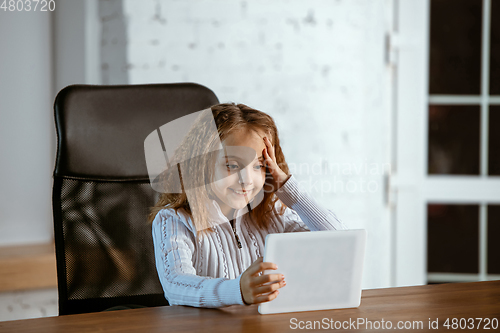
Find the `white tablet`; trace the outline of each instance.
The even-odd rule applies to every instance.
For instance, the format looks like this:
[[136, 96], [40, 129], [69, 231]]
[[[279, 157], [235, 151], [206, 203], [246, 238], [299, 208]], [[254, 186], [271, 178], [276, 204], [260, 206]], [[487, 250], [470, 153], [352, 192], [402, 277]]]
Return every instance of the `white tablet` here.
[[366, 238], [366, 232], [363, 228], [355, 230], [346, 230], [301, 232], [270, 234], [266, 236], [264, 262], [272, 262], [278, 266], [278, 270], [267, 270], [263, 274], [281, 274], [285, 275], [286, 286], [279, 289], [278, 297], [269, 302], [261, 303], [258, 309], [259, 313], [264, 314], [359, 307], [361, 299], [361, 287]]

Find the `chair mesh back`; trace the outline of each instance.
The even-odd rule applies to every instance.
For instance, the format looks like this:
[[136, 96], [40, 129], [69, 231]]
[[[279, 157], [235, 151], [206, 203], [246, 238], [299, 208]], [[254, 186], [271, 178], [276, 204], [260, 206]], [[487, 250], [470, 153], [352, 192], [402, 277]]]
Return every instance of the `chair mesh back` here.
[[157, 279], [153, 251], [151, 228], [146, 222], [147, 211], [146, 207], [154, 205], [155, 199], [149, 183], [129, 183], [84, 181], [68, 179], [61, 179], [61, 204], [62, 224], [65, 246], [65, 262], [68, 300], [108, 297], [115, 297], [123, 295], [142, 295], [154, 293], [162, 293], [162, 288]]
[[147, 221], [148, 207], [153, 206], [158, 199], [158, 194], [152, 190], [150, 184], [146, 181], [129, 182], [80, 180], [60, 177], [54, 177], [54, 187], [61, 190], [54, 192], [54, 213], [61, 216], [57, 221], [56, 229], [62, 230], [62, 245], [57, 249], [62, 252], [57, 258], [64, 263], [58, 263], [65, 277], [59, 280], [60, 314], [100, 311], [110, 307], [122, 304], [138, 304], [147, 306], [168, 305], [163, 295], [163, 291], [157, 275], [154, 259], [151, 225]]

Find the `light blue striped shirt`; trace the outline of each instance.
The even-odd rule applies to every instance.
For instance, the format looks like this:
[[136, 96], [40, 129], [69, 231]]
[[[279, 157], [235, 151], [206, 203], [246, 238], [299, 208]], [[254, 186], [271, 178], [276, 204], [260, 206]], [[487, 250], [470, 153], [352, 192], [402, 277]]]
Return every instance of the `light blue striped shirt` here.
[[274, 217], [268, 231], [263, 231], [252, 225], [247, 213], [235, 219], [235, 229], [243, 247], [239, 249], [229, 220], [223, 215], [217, 202], [213, 200], [209, 210], [212, 217], [218, 218], [221, 222], [214, 227], [214, 232], [197, 242], [196, 233], [191, 218], [181, 208], [176, 215], [174, 209], [163, 209], [155, 217], [152, 227], [156, 265], [159, 278], [167, 299], [171, 305], [185, 305], [199, 307], [215, 308], [239, 304], [244, 305], [240, 288], [241, 274], [256, 260], [264, 254], [265, 239], [267, 234], [274, 233], [347, 229], [332, 211], [323, 208], [305, 191], [301, 188], [293, 175], [275, 192], [279, 199], [276, 204], [277, 212], [281, 205], [280, 200], [287, 206], [284, 216]]

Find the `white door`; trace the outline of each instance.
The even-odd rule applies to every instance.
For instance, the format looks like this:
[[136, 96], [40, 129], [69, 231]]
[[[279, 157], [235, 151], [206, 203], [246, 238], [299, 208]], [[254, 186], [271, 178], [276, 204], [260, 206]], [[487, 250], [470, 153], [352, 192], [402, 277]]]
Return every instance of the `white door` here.
[[500, 2], [493, 0], [396, 0], [395, 5], [397, 22], [391, 44], [395, 57], [396, 76], [394, 109], [395, 139], [393, 170], [390, 179], [390, 187], [394, 200], [393, 222], [395, 230], [394, 239], [394, 268], [393, 285], [398, 286], [445, 282], [476, 281], [500, 279], [500, 246], [494, 241], [500, 234]]

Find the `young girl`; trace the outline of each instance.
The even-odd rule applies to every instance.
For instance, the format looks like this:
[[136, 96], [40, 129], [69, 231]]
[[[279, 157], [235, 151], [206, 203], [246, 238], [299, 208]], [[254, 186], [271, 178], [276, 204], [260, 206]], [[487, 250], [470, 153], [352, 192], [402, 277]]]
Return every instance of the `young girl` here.
[[321, 207], [309, 194], [299, 188], [297, 181], [289, 170], [279, 143], [278, 131], [273, 120], [269, 115], [241, 104], [228, 103], [213, 106], [198, 118], [176, 151], [173, 160], [178, 162], [178, 168], [170, 168], [163, 181], [167, 184], [180, 174], [183, 193], [164, 193], [151, 212], [149, 219], [152, 224], [152, 229], [157, 270], [166, 298], [171, 305], [185, 305], [199, 307], [221, 307], [238, 304], [247, 305], [271, 301], [278, 297], [279, 289], [286, 285], [285, 276], [278, 274], [262, 274], [266, 270], [274, 270], [278, 267], [272, 262], [262, 262], [266, 234], [274, 233], [347, 229], [334, 213]]

